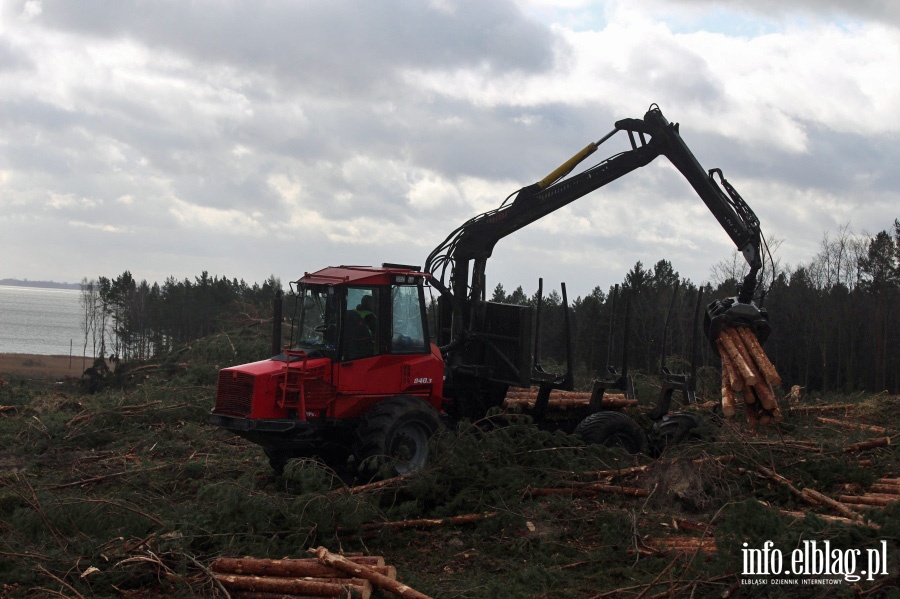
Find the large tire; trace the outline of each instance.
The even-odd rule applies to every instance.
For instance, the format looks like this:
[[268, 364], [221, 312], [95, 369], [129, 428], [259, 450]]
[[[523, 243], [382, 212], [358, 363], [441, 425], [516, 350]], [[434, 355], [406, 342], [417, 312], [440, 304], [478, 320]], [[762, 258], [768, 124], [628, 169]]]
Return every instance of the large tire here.
[[356, 433], [354, 452], [361, 474], [368, 476], [379, 474], [394, 476], [408, 474], [424, 467], [429, 459], [429, 440], [442, 425], [438, 412], [429, 404], [420, 398], [408, 396], [396, 396], [377, 404], [364, 415]]
[[279, 450], [272, 448], [264, 448], [264, 452], [269, 461], [270, 466], [277, 475], [281, 476], [287, 463], [293, 456], [291, 453], [283, 450]]
[[598, 444], [613, 448], [620, 448], [631, 454], [643, 453], [647, 451], [648, 445], [647, 435], [637, 422], [623, 413], [611, 411], [599, 411], [588, 416], [578, 424], [574, 433], [589, 444]]
[[651, 436], [651, 445], [654, 457], [659, 457], [667, 448], [687, 441], [699, 426], [701, 422], [699, 415], [689, 412], [675, 412], [664, 416], [660, 421], [654, 424]]

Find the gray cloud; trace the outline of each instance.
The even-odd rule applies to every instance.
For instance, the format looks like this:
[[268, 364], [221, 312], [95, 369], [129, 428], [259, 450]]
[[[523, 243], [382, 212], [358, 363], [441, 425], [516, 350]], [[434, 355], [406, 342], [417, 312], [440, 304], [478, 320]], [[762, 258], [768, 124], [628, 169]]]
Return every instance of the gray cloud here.
[[[885, 198], [897, 185], [897, 134], [872, 134], [881, 113], [868, 114], [874, 98], [850, 51], [839, 87], [809, 74], [795, 81], [784, 58], [796, 49], [789, 33], [773, 47], [741, 45], [734, 38], [675, 34], [653, 24], [654, 13], [583, 35], [536, 21], [508, 2], [270, 3], [228, 2], [152, 3], [43, 1], [38, 3], [5, 2], [0, 13], [0, 191], [0, 256], [16, 255], [0, 275], [73, 280], [130, 269], [139, 278], [191, 277], [203, 270], [253, 281], [274, 273], [285, 279], [333, 263], [418, 262], [458, 224], [542, 176], [625, 117], [641, 117], [651, 102], [658, 101], [669, 118], [682, 122], [682, 133], [704, 167], [722, 167], [776, 237], [792, 236], [790, 262], [807, 259], [822, 232], [845, 223], [844, 214], [855, 214], [857, 228], [880, 230], [897, 216]], [[567, 280], [574, 295], [620, 280], [637, 259], [649, 264], [667, 256], [681, 273], [702, 281], [713, 263], [730, 253], [730, 241], [675, 170], [656, 163], [502, 242], [488, 270], [491, 281], [527, 285], [542, 275]], [[722, 69], [718, 55], [741, 58], [740, 69]], [[625, 148], [618, 138], [598, 151], [598, 159]], [[804, 30], [799, 46], [817, 38], [817, 30]], [[856, 121], [843, 118], [843, 106], [855, 108]]]
[[376, 2], [335, 3], [323, 0], [299, 3], [263, 2], [163, 2], [143, 4], [136, 11], [132, 3], [95, 0], [75, 4], [62, 0], [44, 0], [40, 23], [59, 30], [109, 38], [128, 37], [209, 63], [224, 63], [276, 73], [299, 84], [315, 84], [319, 92], [342, 94], [367, 87], [389, 89], [395, 69], [406, 67], [441, 68], [485, 65], [498, 71], [515, 70], [532, 71], [549, 67], [551, 36], [545, 28], [525, 18], [510, 2], [463, 1], [434, 3], [415, 0]]
[[[850, 2], [843, 0], [755, 0], [751, 2], [743, 2], [738, 6], [728, 5], [729, 9], [770, 17], [796, 12], [800, 12], [823, 18], [838, 16], [878, 21], [894, 25], [900, 25], [900, 5], [891, 0], [857, 0]], [[716, 0], [661, 0], [665, 3], [676, 5], [710, 7], [722, 8], [724, 3]]]

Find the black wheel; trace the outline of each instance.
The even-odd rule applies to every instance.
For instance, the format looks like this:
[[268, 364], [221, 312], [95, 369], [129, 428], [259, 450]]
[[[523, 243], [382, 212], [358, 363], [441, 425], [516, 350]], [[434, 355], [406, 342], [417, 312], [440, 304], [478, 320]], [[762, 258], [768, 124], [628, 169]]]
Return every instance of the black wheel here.
[[430, 404], [420, 398], [408, 396], [397, 396], [386, 400], [376, 405], [364, 415], [356, 433], [356, 441], [354, 453], [363, 474], [373, 475], [389, 467], [388, 476], [408, 474], [424, 467], [429, 457], [428, 441], [441, 425], [439, 414]]
[[686, 412], [677, 412], [667, 415], [654, 424], [651, 436], [651, 444], [655, 457], [661, 455], [667, 448], [686, 441], [700, 424], [700, 418], [697, 414]]
[[599, 411], [588, 416], [578, 424], [575, 430], [575, 434], [581, 437], [586, 443], [603, 445], [609, 447], [623, 449], [631, 454], [635, 454], [647, 451], [648, 445], [647, 435], [637, 422], [623, 413], [611, 411]]
[[290, 452], [268, 448], [264, 448], [264, 452], [268, 459], [270, 465], [276, 474], [282, 475], [287, 462], [293, 457]]

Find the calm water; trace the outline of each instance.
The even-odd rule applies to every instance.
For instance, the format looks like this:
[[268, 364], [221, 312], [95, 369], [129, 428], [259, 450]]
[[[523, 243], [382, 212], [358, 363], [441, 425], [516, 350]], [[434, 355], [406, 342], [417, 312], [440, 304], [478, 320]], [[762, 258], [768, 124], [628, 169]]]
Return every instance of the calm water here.
[[70, 355], [70, 339], [73, 343], [73, 355], [81, 356], [84, 340], [81, 323], [80, 291], [7, 286], [0, 286], [0, 353], [18, 353], [48, 355]]

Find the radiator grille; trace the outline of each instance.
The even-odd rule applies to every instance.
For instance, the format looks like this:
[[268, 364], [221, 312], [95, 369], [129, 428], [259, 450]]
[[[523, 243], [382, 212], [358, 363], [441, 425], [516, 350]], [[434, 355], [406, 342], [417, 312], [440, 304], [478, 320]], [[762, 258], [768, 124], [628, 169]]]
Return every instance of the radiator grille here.
[[251, 411], [255, 377], [249, 374], [235, 371], [220, 371], [217, 385], [215, 413], [237, 416], [248, 416]]

